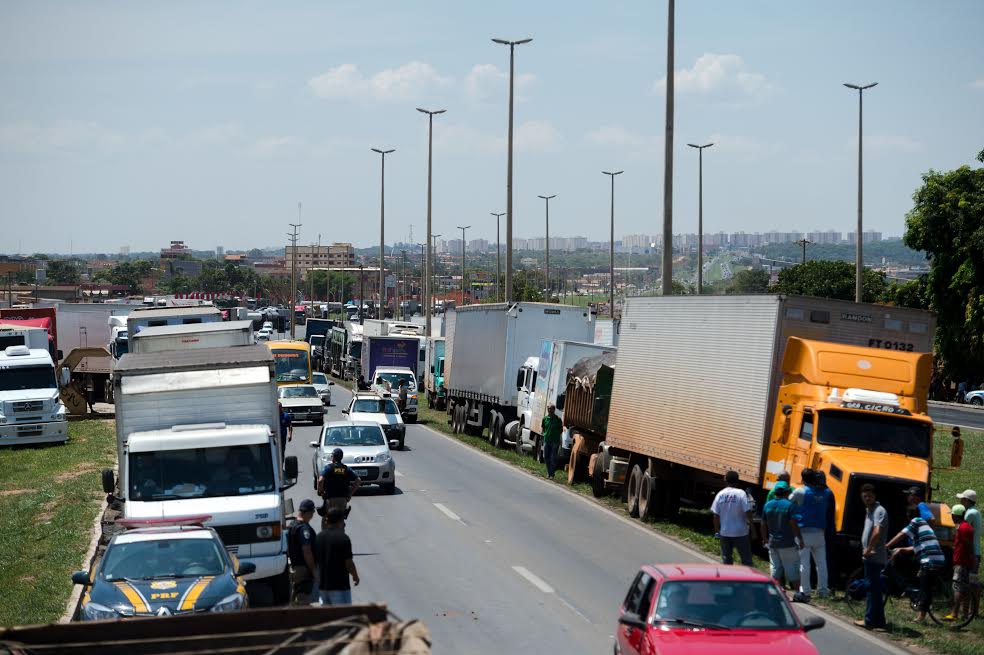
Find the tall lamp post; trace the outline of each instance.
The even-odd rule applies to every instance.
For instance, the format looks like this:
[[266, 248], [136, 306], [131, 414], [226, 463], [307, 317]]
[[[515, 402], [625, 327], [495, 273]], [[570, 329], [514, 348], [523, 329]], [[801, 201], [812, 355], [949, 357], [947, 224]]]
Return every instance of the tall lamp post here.
[[463, 307], [465, 304], [465, 285], [466, 287], [465, 278], [465, 230], [472, 226], [468, 226], [458, 226], [456, 227], [462, 231], [461, 254], [461, 303]]
[[549, 236], [549, 200], [556, 197], [556, 194], [548, 196], [540, 195], [538, 197], [545, 200], [546, 214], [546, 218], [545, 229], [546, 233], [545, 242], [545, 286], [547, 294], [547, 299], [549, 302], [550, 291]]
[[384, 265], [385, 259], [384, 223], [385, 207], [384, 203], [385, 189], [385, 156], [395, 151], [395, 149], [384, 150], [375, 148], [371, 148], [372, 151], [381, 155], [381, 160], [380, 215], [380, 240], [379, 263], [379, 299], [380, 303], [377, 309], [377, 319], [384, 319], [384, 306], [386, 302]]
[[675, 0], [668, 0], [666, 78], [664, 156], [664, 204], [662, 271], [662, 295], [667, 296], [672, 295], [672, 246], [673, 242], [672, 215], [673, 171], [674, 102], [674, 50], [675, 28]]
[[610, 176], [611, 180], [611, 209], [610, 232], [610, 249], [609, 272], [610, 279], [609, 302], [609, 316], [614, 319], [614, 287], [615, 283], [614, 278], [614, 185], [615, 177], [625, 171], [620, 170], [613, 172], [603, 171], [603, 174]]
[[692, 144], [688, 143], [688, 146], [697, 149], [699, 154], [699, 200], [698, 233], [698, 248], [697, 271], [697, 295], [702, 294], [703, 282], [703, 230], [702, 207], [702, 159], [703, 149], [710, 147], [714, 144], [712, 143], [701, 145]]
[[506, 235], [506, 256], [505, 289], [506, 302], [511, 303], [513, 298], [512, 277], [512, 261], [513, 239], [512, 235], [513, 219], [512, 194], [513, 160], [514, 69], [514, 54], [515, 46], [532, 42], [531, 38], [512, 41], [493, 37], [492, 42], [503, 45], [508, 45], [510, 49], [509, 100], [508, 115], [507, 156], [507, 195], [506, 214], [507, 218]]
[[[426, 234], [430, 236], [432, 228], [432, 155], [433, 117], [447, 110], [430, 110], [417, 107], [417, 111], [428, 115], [428, 139], [427, 194], [427, 217]], [[427, 244], [427, 249], [425, 266], [426, 270], [424, 277], [426, 281], [424, 291], [425, 313], [425, 336], [431, 336], [431, 304], [430, 273], [432, 266], [432, 254], [431, 241], [428, 237]]]
[[[436, 281], [431, 277], [429, 276], [426, 284], [430, 294], [433, 299], [433, 283]], [[431, 247], [434, 252], [436, 252], [436, 239], [443, 235], [439, 234], [431, 235]], [[430, 265], [428, 268], [433, 269]], [[431, 270], [431, 274], [434, 275], [432, 270]]]
[[863, 272], [862, 243], [863, 239], [862, 202], [863, 191], [862, 186], [862, 130], [863, 108], [863, 92], [877, 85], [877, 81], [862, 85], [858, 85], [844, 82], [844, 86], [858, 91], [859, 108], [858, 119], [858, 171], [857, 204], [856, 256], [856, 296], [855, 301], [858, 303], [862, 302], [863, 292]]
[[497, 218], [497, 230], [496, 247], [497, 245], [496, 262], [497, 266], [496, 273], [496, 301], [497, 303], [501, 301], [500, 292], [501, 252], [500, 235], [500, 218], [505, 215], [505, 211], [501, 213], [491, 212], [489, 213]]

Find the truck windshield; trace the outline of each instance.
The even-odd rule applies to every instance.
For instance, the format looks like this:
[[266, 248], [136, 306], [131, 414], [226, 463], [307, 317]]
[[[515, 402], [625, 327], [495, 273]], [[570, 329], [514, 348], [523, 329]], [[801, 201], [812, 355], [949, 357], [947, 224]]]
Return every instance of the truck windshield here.
[[355, 359], [361, 359], [362, 341], [350, 341], [350, 356]]
[[0, 391], [57, 388], [54, 370], [53, 366], [31, 366], [29, 367], [21, 367], [0, 369]]
[[816, 429], [818, 443], [826, 445], [847, 447], [879, 452], [903, 454], [911, 457], [928, 458], [931, 441], [931, 425], [908, 418], [870, 413], [838, 410], [826, 410], [819, 413], [819, 418]]
[[124, 336], [125, 337], [118, 337], [114, 340], [113, 353], [116, 358], [123, 357], [121, 356], [128, 353], [128, 338]]
[[130, 499], [137, 501], [154, 501], [225, 496], [238, 496], [273, 492], [275, 488], [272, 452], [268, 443], [221, 447], [134, 453], [130, 455], [129, 481]]
[[276, 379], [277, 382], [309, 382], [309, 360], [307, 352], [302, 350], [288, 349], [273, 349], [273, 356], [275, 361]]

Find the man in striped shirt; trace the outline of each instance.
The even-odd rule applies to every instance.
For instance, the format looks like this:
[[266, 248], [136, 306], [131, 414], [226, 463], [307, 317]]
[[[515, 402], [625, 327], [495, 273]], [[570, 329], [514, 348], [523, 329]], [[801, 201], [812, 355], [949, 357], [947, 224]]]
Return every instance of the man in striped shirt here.
[[891, 549], [903, 539], [907, 538], [911, 546], [899, 548], [892, 553], [893, 560], [901, 552], [911, 552], [919, 565], [918, 578], [920, 589], [920, 596], [917, 616], [912, 623], [924, 623], [932, 600], [932, 592], [938, 577], [945, 565], [945, 557], [938, 540], [931, 526], [919, 515], [917, 510], [910, 510], [911, 522], [887, 543], [886, 548]]

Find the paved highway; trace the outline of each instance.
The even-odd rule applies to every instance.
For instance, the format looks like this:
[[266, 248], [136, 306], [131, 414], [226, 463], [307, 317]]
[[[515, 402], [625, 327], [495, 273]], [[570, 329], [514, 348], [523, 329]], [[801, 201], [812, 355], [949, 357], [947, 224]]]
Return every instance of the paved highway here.
[[[398, 494], [386, 497], [372, 487], [358, 492], [347, 527], [363, 583], [352, 591], [356, 602], [385, 602], [399, 617], [422, 619], [434, 633], [434, 653], [487, 653], [538, 652], [611, 653], [618, 606], [640, 563], [698, 561], [700, 555], [547, 482], [539, 480], [424, 427], [408, 426], [406, 452], [396, 452]], [[839, 655], [864, 650], [873, 655], [902, 652], [869, 634], [842, 623], [828, 623], [826, 628], [811, 634], [822, 653]], [[300, 482], [289, 493], [296, 505], [304, 497], [313, 497], [311, 441], [317, 439], [319, 427], [297, 425], [287, 453], [299, 456]], [[351, 395], [337, 385], [327, 420], [338, 420]]]
[[958, 425], [964, 428], [976, 430], [984, 430], [984, 409], [977, 409], [964, 405], [959, 405], [951, 403], [938, 403], [934, 402], [929, 404], [929, 413], [934, 422], [950, 425]]

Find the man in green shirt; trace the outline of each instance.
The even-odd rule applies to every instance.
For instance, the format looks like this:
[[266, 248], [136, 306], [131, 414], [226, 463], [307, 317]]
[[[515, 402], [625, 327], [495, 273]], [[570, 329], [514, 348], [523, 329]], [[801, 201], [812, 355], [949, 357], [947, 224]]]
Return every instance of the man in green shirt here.
[[556, 470], [556, 459], [560, 444], [562, 428], [562, 422], [556, 415], [556, 410], [554, 404], [547, 405], [547, 414], [542, 420], [543, 451], [546, 464], [548, 477], [553, 478]]

